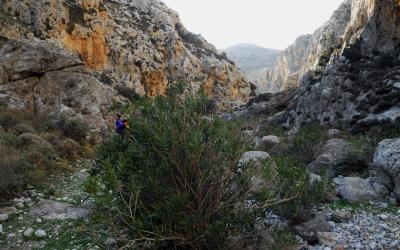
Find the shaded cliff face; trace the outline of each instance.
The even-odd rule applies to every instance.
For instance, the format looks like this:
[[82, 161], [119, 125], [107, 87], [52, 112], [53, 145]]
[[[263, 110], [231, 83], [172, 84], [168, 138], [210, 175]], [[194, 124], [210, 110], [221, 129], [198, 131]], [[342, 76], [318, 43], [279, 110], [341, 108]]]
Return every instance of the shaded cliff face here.
[[268, 79], [269, 85], [267, 88], [269, 92], [276, 92], [292, 88], [297, 88], [302, 77], [307, 71], [314, 69], [318, 66], [318, 59], [329, 54], [343, 43], [343, 37], [351, 17], [351, 0], [346, 0], [334, 13], [330, 19], [316, 31], [311, 35], [305, 35], [298, 38], [293, 45], [290, 46], [280, 54], [274, 67], [268, 73]]
[[229, 59], [235, 62], [236, 66], [240, 68], [244, 73], [247, 79], [248, 79], [257, 86], [256, 93], [265, 93], [270, 85], [267, 78], [267, 74], [268, 70], [272, 68], [276, 61], [280, 51], [277, 50], [265, 48], [256, 45], [248, 44], [240, 44], [221, 51], [226, 53]]
[[329, 59], [316, 70], [308, 72], [301, 81], [297, 103], [290, 112], [287, 125], [297, 127], [306, 122], [316, 122], [334, 125], [340, 124], [355, 131], [361, 131], [373, 125], [389, 125], [398, 124], [400, 120], [400, 28], [400, 2], [396, 0], [353, 0], [351, 4], [351, 19], [346, 29], [339, 53], [330, 53]]
[[[188, 32], [180, 22], [177, 14], [158, 0], [117, 0], [113, 1], [97, 0], [57, 0], [53, 1], [19, 0], [2, 0], [2, 6], [3, 12], [21, 21], [24, 28], [30, 32], [22, 31], [15, 35], [0, 30], [0, 35], [9, 39], [17, 39], [21, 37], [33, 36], [47, 40], [54, 40], [60, 43], [70, 52], [77, 53], [86, 66], [92, 70], [102, 82], [119, 90], [121, 94], [128, 95], [133, 93], [142, 96], [152, 96], [164, 93], [169, 85], [179, 82], [185, 82], [193, 92], [203, 87], [210, 96], [218, 100], [244, 100], [250, 95], [250, 85], [232, 63], [219, 55], [214, 47], [206, 42], [203, 38]], [[17, 30], [10, 25], [4, 30]]]

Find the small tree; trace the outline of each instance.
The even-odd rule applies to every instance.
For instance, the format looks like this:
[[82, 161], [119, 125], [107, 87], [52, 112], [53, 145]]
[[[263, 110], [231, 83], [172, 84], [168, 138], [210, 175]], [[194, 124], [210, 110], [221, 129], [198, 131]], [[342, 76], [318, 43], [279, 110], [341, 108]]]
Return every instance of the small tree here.
[[[116, 136], [106, 143], [100, 148], [97, 163], [99, 178], [92, 182], [103, 189], [100, 195], [108, 206], [111, 203], [117, 212], [119, 221], [123, 223], [133, 237], [125, 243], [127, 247], [142, 246], [149, 243], [153, 246], [162, 247], [203, 248], [214, 249], [222, 246], [229, 230], [230, 222], [237, 212], [237, 205], [246, 197], [250, 184], [250, 176], [238, 170], [238, 161], [244, 150], [245, 146], [241, 139], [239, 127], [233, 123], [228, 123], [216, 117], [206, 118], [208, 101], [204, 96], [188, 96], [182, 99], [172, 91], [169, 96], [160, 97], [150, 100], [146, 100], [132, 107], [130, 120], [131, 128], [124, 136]], [[88, 185], [89, 190], [95, 185]], [[98, 193], [98, 189], [91, 189]]]

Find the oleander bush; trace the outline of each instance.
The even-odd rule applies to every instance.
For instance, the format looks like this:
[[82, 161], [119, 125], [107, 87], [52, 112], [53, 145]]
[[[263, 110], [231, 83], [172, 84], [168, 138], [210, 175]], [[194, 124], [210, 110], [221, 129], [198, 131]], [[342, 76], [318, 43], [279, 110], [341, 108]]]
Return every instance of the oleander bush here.
[[131, 129], [121, 136], [116, 136], [105, 142], [99, 151], [95, 172], [97, 175], [87, 183], [87, 191], [96, 194], [98, 203], [106, 207], [112, 207], [118, 225], [123, 224], [125, 229], [129, 231], [130, 239], [121, 239], [119, 243], [128, 248], [150, 246], [156, 248], [174, 248], [217, 249], [223, 246], [235, 217], [239, 216], [238, 206], [247, 196], [250, 185], [250, 174], [239, 170], [238, 161], [245, 149], [245, 145], [240, 136], [240, 128], [237, 124], [226, 122], [216, 117], [207, 118], [209, 102], [204, 96], [188, 96], [182, 98], [170, 91], [169, 95], [136, 103], [130, 110], [131, 115], [129, 118]]

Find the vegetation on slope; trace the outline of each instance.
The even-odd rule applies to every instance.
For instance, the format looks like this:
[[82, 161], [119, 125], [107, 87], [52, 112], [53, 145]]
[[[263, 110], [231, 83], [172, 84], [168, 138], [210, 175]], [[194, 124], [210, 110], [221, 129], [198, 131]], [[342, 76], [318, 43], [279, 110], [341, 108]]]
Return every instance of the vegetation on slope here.
[[47, 176], [52, 173], [61, 169], [65, 169], [68, 161], [83, 156], [82, 145], [88, 130], [87, 126], [78, 120], [73, 120], [65, 118], [52, 119], [46, 115], [42, 114], [37, 114], [0, 107], [0, 194], [11, 194], [24, 189], [27, 184], [34, 185], [45, 185]]

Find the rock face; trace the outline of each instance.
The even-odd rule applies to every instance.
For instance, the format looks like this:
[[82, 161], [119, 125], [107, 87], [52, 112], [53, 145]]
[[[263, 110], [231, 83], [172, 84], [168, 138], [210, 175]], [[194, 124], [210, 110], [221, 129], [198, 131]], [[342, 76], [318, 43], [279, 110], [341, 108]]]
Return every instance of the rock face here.
[[275, 92], [298, 87], [301, 79], [306, 72], [317, 67], [320, 62], [324, 60], [329, 59], [329, 56], [336, 48], [341, 46], [344, 34], [351, 17], [351, 0], [346, 0], [334, 13], [328, 22], [327, 22], [311, 35], [305, 35], [298, 38], [293, 45], [292, 45], [280, 54], [274, 67], [274, 68], [269, 71], [267, 79], [269, 84], [266, 89], [270, 92]]
[[400, 68], [398, 63], [399, 59], [400, 31], [400, 9], [398, 1], [386, 0], [352, 0], [351, 5], [351, 17], [346, 27], [339, 49], [321, 58], [325, 62], [319, 65], [317, 70], [309, 72], [302, 78], [296, 105], [291, 110], [287, 125], [297, 127], [306, 122], [318, 122], [322, 124], [341, 124], [346, 127], [350, 127], [356, 132], [372, 125], [396, 123], [400, 116], [400, 90], [395, 86], [398, 86]]
[[264, 93], [268, 91], [267, 87], [271, 85], [268, 81], [268, 72], [274, 65], [277, 60], [279, 54], [278, 50], [264, 48], [256, 45], [248, 44], [240, 44], [221, 51], [226, 53], [227, 57], [233, 61], [245, 74], [250, 81], [255, 84], [257, 88], [256, 91], [257, 94]]
[[[216, 49], [202, 38], [187, 31], [179, 20], [178, 15], [159, 0], [118, 0], [114, 1], [94, 0], [43, 1], [29, 0], [5, 0], [0, 2], [5, 15], [18, 18], [22, 23], [23, 31], [17, 36], [1, 31], [0, 35], [9, 39], [17, 39], [25, 34], [24, 29], [30, 30], [35, 37], [47, 40], [55, 40], [64, 47], [67, 51], [78, 54], [85, 65], [93, 71], [104, 85], [108, 85], [118, 90], [120, 94], [129, 97], [133, 95], [148, 96], [153, 96], [165, 93], [169, 85], [182, 82], [187, 86], [189, 91], [196, 91], [203, 88], [208, 95], [220, 101], [233, 100], [245, 100], [249, 95], [251, 90], [249, 84], [231, 62], [217, 53]], [[8, 28], [0, 30], [15, 30], [10, 23]], [[58, 80], [50, 77], [50, 81]]]
[[65, 50], [56, 43], [35, 39], [33, 40], [22, 40], [9, 42], [0, 49], [0, 101], [10, 107], [28, 110], [35, 112], [39, 111], [55, 115], [66, 114], [70, 117], [78, 117], [87, 122], [91, 125], [92, 129], [101, 131], [106, 129], [105, 115], [115, 102], [119, 102], [124, 99], [119, 96], [117, 92], [110, 87], [100, 82], [91, 71], [90, 72], [78, 56]]

